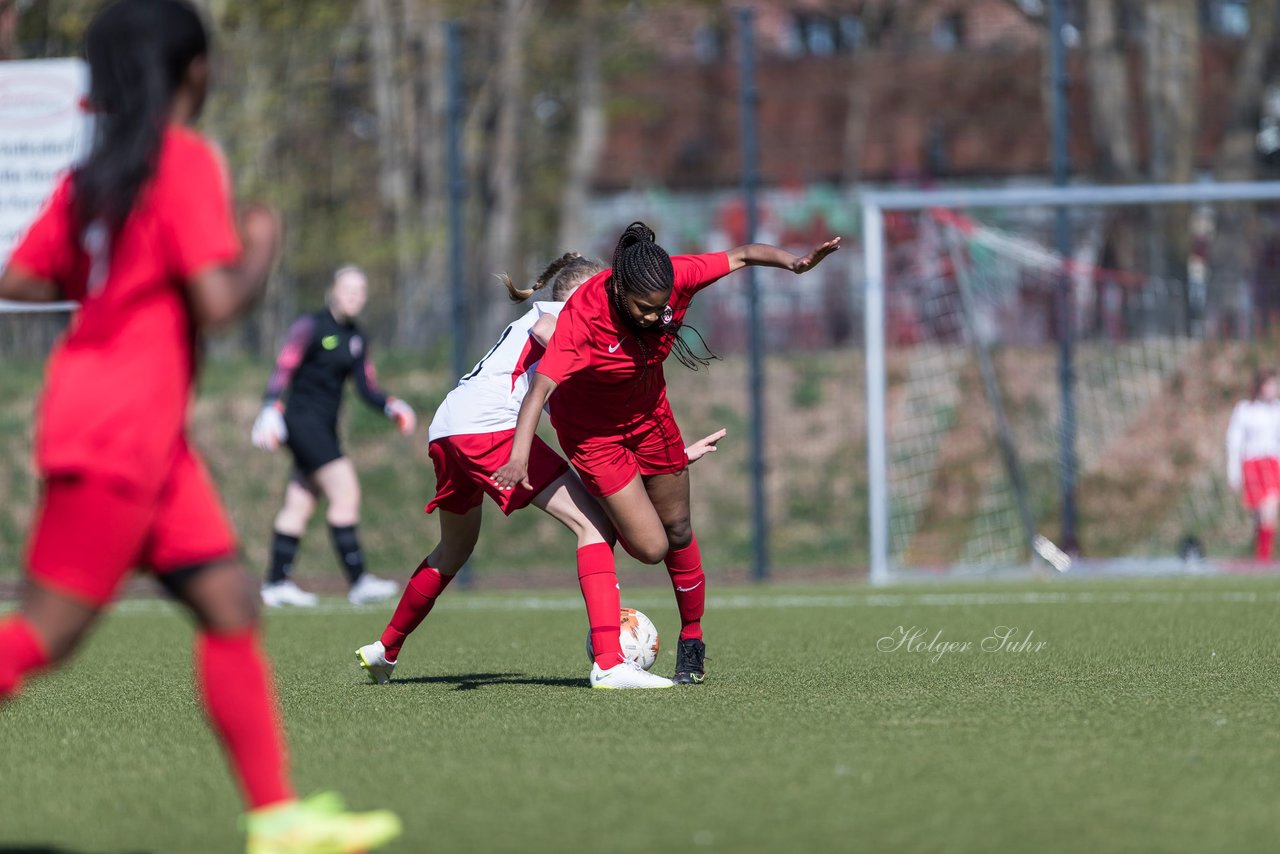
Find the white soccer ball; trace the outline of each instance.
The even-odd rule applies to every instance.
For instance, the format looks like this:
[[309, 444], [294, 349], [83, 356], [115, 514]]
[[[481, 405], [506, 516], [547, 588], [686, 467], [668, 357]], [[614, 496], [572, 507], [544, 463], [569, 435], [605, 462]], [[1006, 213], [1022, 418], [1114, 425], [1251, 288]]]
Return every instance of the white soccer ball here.
[[[640, 611], [623, 607], [620, 613], [620, 641], [623, 654], [625, 658], [646, 670], [650, 669], [655, 662], [659, 651], [659, 636], [656, 628], [650, 619]], [[588, 659], [595, 660], [590, 630], [586, 638], [586, 650]]]

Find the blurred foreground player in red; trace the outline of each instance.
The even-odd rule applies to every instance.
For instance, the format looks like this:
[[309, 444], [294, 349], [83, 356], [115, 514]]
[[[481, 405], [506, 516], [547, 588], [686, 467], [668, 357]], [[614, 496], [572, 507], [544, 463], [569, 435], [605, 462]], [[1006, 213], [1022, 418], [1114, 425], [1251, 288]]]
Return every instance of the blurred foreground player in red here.
[[198, 626], [194, 654], [199, 695], [248, 805], [249, 852], [360, 851], [379, 846], [399, 834], [399, 821], [391, 812], [348, 813], [332, 793], [298, 801], [292, 787], [270, 668], [259, 642], [256, 585], [238, 559], [235, 534], [204, 464], [187, 439], [185, 425], [195, 371], [198, 332], [236, 317], [260, 295], [279, 247], [279, 219], [265, 207], [247, 209], [241, 223], [243, 246], [234, 226], [226, 168], [209, 142], [188, 127], [203, 106], [209, 73], [207, 32], [195, 8], [182, 0], [121, 0], [98, 13], [85, 36], [96, 135], [88, 159], [63, 178], [15, 250], [0, 282], [0, 297], [28, 301], [77, 300], [82, 306], [51, 357], [39, 409], [35, 452], [43, 487], [29, 542], [27, 581], [20, 610], [0, 623], [0, 700], [16, 696], [25, 676], [63, 660], [74, 650], [134, 567], [146, 568], [190, 611]]

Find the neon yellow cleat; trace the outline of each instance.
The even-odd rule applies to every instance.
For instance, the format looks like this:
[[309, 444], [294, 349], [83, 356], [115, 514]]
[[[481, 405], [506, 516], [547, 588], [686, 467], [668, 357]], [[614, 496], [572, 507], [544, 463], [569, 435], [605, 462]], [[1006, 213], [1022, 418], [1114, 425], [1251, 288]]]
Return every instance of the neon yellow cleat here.
[[395, 814], [385, 810], [357, 813], [345, 811], [341, 798], [336, 793], [322, 792], [301, 801], [294, 801], [253, 811], [246, 816], [247, 854], [355, 854], [380, 847], [401, 834], [401, 822]]

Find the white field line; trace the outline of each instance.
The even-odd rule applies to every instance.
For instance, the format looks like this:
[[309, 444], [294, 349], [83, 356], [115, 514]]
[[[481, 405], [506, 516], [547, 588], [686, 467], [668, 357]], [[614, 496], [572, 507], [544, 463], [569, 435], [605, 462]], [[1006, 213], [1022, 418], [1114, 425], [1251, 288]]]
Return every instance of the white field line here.
[[[1234, 591], [1152, 591], [1146, 592], [1116, 591], [1108, 592], [1062, 591], [951, 593], [783, 594], [731, 594], [708, 597], [708, 610], [841, 608], [968, 607], [1021, 605], [1174, 605], [1203, 603], [1270, 604], [1280, 603], [1280, 590], [1264, 592]], [[449, 597], [442, 606], [452, 610], [511, 612], [525, 610], [552, 611], [577, 611], [584, 607], [579, 595], [549, 595], [475, 596], [464, 593]], [[307, 609], [292, 608], [266, 612], [271, 616], [321, 616], [344, 614], [391, 612], [393, 603], [355, 606], [334, 598]], [[111, 610], [121, 615], [168, 613], [177, 607], [165, 599], [125, 599]], [[672, 604], [671, 596], [650, 593], [626, 597], [626, 606], [661, 607]], [[13, 603], [0, 604], [0, 613], [12, 609]]]

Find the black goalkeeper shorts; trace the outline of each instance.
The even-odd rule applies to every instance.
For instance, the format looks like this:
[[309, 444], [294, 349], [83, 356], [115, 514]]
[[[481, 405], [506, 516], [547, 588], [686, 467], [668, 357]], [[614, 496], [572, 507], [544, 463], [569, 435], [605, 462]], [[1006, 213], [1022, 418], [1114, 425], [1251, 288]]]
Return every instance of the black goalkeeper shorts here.
[[344, 456], [339, 443], [335, 424], [327, 423], [323, 420], [309, 415], [292, 415], [286, 410], [285, 422], [288, 435], [286, 443], [293, 455], [296, 467], [303, 474], [309, 476], [325, 465]]

